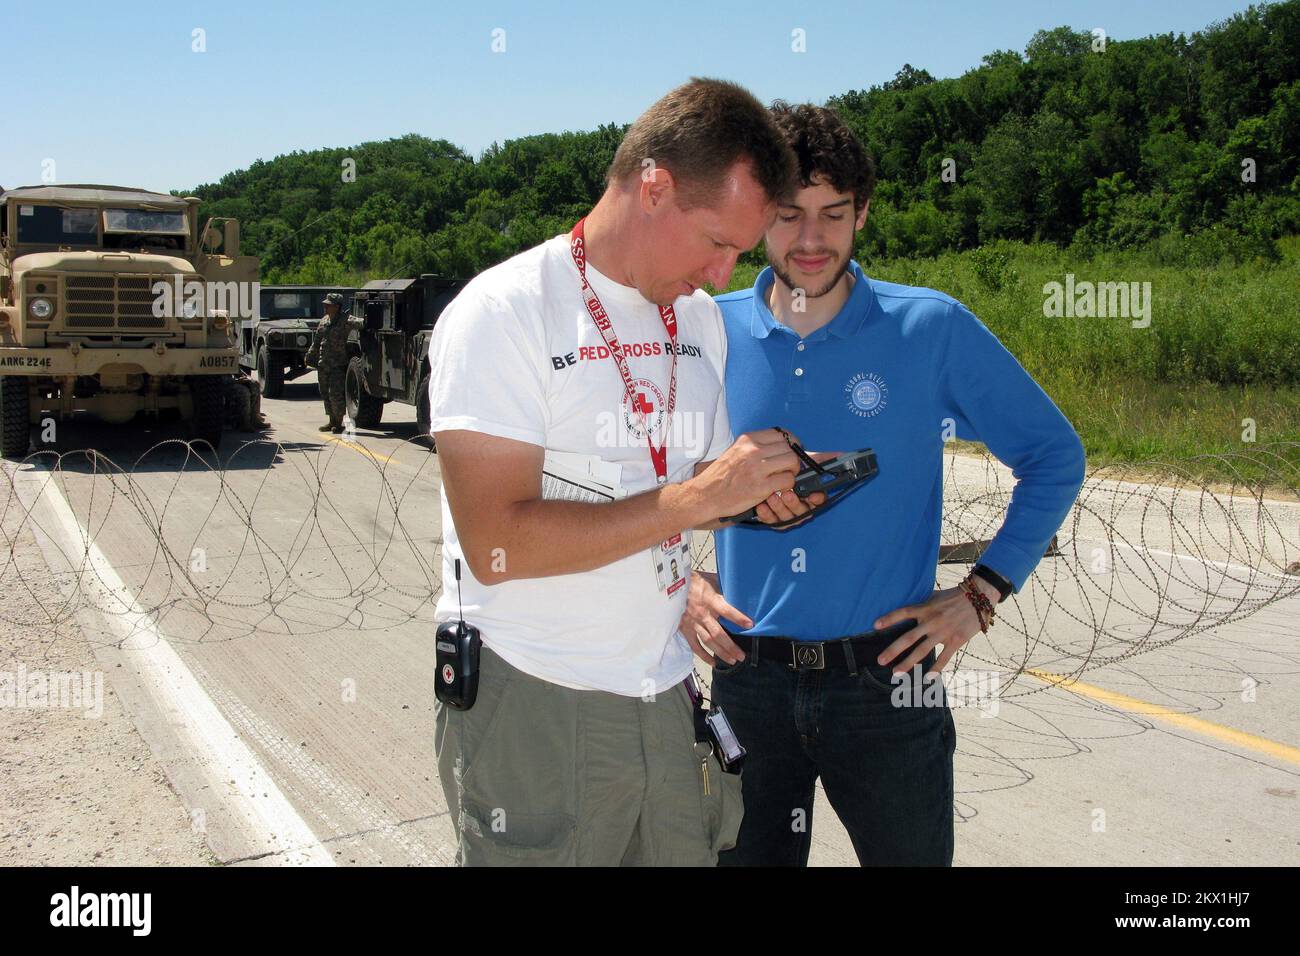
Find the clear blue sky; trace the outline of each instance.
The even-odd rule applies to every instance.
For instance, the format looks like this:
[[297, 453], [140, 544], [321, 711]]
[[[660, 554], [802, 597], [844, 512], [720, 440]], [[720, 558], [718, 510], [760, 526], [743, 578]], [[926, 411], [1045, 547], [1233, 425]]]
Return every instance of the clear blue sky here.
[[[629, 122], [650, 102], [691, 75], [717, 76], [743, 83], [762, 100], [823, 101], [831, 95], [884, 82], [906, 62], [942, 78], [960, 75], [993, 49], [1022, 49], [1037, 29], [1065, 25], [1087, 31], [1100, 26], [1112, 40], [1199, 29], [1249, 6], [1238, 0], [1042, 0], [825, 2], [635, 0], [612, 9], [601, 3], [359, 2], [107, 2], [0, 0], [8, 90], [0, 139], [0, 186], [40, 183], [44, 161], [52, 158], [57, 182], [99, 182], [165, 190], [191, 188], [254, 162], [295, 150], [354, 144], [413, 132], [448, 140], [477, 155], [490, 143], [524, 135]], [[791, 33], [805, 30], [807, 52], [791, 52]], [[191, 51], [194, 29], [205, 30], [206, 53]], [[504, 29], [505, 53], [492, 52], [492, 34]]]

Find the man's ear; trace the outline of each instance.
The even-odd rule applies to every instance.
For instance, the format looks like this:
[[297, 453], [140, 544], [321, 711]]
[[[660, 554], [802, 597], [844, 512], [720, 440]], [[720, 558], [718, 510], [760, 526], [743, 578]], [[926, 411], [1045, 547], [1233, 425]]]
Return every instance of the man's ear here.
[[675, 180], [670, 171], [656, 165], [652, 161], [648, 161], [648, 165], [644, 166], [639, 175], [639, 201], [642, 212], [648, 215], [653, 215], [666, 209], [677, 188]]
[[861, 210], [858, 214], [855, 223], [855, 231], [861, 230], [864, 226], [868, 216], [869, 207], [870, 203], [870, 199], [868, 199]]

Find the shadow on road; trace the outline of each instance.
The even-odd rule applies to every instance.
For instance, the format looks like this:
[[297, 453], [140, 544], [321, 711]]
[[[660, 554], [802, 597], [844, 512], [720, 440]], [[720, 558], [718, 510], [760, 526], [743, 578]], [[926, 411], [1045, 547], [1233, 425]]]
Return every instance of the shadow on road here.
[[309, 401], [321, 402], [320, 390], [314, 376], [305, 381], [284, 382], [282, 394], [274, 400], [263, 398], [263, 410], [267, 411], [267, 401]]
[[[219, 467], [223, 470], [264, 469], [283, 461], [276, 443], [267, 439], [267, 432], [226, 431], [216, 455], [207, 442], [191, 440], [185, 423], [135, 422], [117, 425], [107, 424], [94, 418], [78, 416], [59, 424], [55, 443], [41, 443], [39, 432], [34, 431], [34, 447], [22, 463], [47, 468], [58, 465], [62, 470], [81, 473], [112, 471], [143, 473]], [[280, 449], [294, 447], [281, 442]]]

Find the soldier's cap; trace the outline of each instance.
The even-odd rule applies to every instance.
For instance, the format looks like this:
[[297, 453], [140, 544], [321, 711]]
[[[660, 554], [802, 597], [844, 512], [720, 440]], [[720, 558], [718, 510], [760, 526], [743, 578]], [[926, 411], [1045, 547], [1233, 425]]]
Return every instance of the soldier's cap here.
[[326, 295], [323, 300], [325, 305], [332, 304], [341, 306], [343, 302], [343, 297], [341, 293], [333, 292]]

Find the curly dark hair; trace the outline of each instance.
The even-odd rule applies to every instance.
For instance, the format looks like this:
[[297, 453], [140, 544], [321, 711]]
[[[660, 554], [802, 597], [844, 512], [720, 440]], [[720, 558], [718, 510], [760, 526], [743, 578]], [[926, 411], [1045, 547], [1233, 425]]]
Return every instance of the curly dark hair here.
[[774, 119], [794, 151], [798, 161], [800, 181], [803, 187], [811, 186], [814, 175], [821, 174], [838, 192], [852, 192], [856, 211], [860, 211], [872, 196], [875, 184], [875, 169], [871, 155], [862, 142], [834, 110], [809, 104], [791, 105], [783, 100], [775, 100], [770, 108]]
[[690, 206], [710, 204], [721, 179], [737, 161], [748, 160], [755, 180], [770, 200], [784, 199], [796, 189], [795, 159], [769, 111], [751, 93], [733, 82], [707, 78], [693, 78], [653, 103], [628, 129], [606, 174], [608, 185], [641, 173], [645, 159], [667, 168], [681, 184], [683, 201]]

